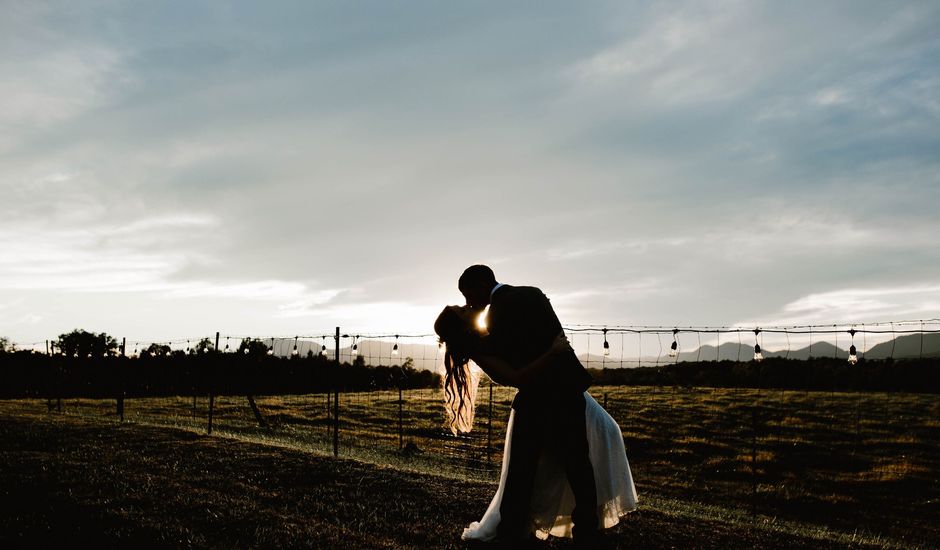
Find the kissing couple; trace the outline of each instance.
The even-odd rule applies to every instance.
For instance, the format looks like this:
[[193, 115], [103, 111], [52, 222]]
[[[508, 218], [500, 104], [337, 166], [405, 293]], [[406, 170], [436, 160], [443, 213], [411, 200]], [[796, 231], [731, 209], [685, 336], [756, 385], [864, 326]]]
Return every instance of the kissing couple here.
[[[636, 509], [637, 498], [620, 427], [587, 391], [592, 379], [573, 350], [547, 297], [536, 287], [499, 284], [492, 269], [481, 264], [468, 267], [459, 278], [458, 287], [466, 300], [466, 306], [446, 306], [435, 322], [435, 331], [445, 347], [445, 399], [452, 430], [470, 431], [475, 388], [471, 360], [496, 383], [517, 388], [508, 420], [499, 486], [483, 517], [462, 531], [463, 540], [496, 541], [514, 547], [551, 536], [573, 537], [576, 544], [587, 548], [602, 546], [601, 530], [617, 524], [621, 516]], [[485, 331], [477, 327], [479, 315], [485, 314]]]

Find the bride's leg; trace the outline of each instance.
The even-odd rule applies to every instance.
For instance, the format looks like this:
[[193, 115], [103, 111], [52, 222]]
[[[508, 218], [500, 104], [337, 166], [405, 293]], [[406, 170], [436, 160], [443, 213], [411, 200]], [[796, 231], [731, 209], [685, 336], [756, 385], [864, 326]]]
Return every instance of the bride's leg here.
[[582, 393], [563, 400], [564, 405], [557, 409], [559, 413], [558, 421], [560, 438], [563, 443], [561, 447], [564, 456], [566, 475], [575, 497], [575, 507], [571, 514], [574, 527], [574, 537], [579, 538], [589, 538], [596, 535], [599, 527], [597, 513], [597, 492], [593, 468], [590, 459], [585, 416], [585, 401]]
[[517, 539], [531, 534], [530, 503], [541, 443], [538, 415], [531, 409], [515, 409], [512, 437], [510, 443], [510, 457], [504, 491], [500, 508], [500, 524], [498, 529], [499, 537], [508, 540]]

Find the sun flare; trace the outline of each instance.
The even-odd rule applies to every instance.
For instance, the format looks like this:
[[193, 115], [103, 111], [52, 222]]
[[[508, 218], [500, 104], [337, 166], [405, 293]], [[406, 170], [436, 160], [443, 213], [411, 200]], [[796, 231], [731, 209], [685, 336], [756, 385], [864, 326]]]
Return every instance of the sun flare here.
[[489, 307], [488, 305], [484, 310], [477, 315], [476, 320], [476, 328], [482, 332], [487, 332], [487, 318]]

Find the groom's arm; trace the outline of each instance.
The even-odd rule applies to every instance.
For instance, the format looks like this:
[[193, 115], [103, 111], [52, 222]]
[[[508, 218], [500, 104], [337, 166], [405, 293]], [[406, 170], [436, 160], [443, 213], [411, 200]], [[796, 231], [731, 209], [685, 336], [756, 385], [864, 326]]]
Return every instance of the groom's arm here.
[[557, 355], [572, 350], [571, 345], [563, 333], [559, 333], [548, 350], [531, 362], [520, 368], [515, 368], [507, 361], [494, 355], [486, 355], [483, 347], [480, 354], [474, 354], [473, 360], [492, 380], [498, 384], [520, 388], [528, 384], [543, 372], [552, 362]]

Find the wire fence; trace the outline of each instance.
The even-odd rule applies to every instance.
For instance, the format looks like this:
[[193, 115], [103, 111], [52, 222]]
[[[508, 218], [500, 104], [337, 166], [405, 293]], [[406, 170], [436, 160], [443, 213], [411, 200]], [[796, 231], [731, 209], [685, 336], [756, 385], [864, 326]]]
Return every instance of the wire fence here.
[[[595, 386], [589, 391], [620, 425], [639, 494], [743, 511], [751, 516], [810, 522], [852, 532], [864, 532], [916, 544], [936, 545], [940, 536], [940, 397], [935, 393], [801, 389], [764, 385], [771, 377], [759, 378], [749, 387], [703, 387], [687, 383]], [[93, 399], [82, 396], [17, 400], [16, 406], [82, 416], [169, 426], [282, 445], [410, 469], [492, 481], [497, 480], [514, 389], [494, 385], [483, 375], [477, 388], [474, 429], [457, 435], [445, 427], [444, 398], [440, 383], [410, 385], [406, 373], [442, 372], [443, 351], [432, 334], [355, 334], [338, 330], [305, 336], [255, 338], [222, 334], [158, 343], [124, 342], [123, 355], [138, 356], [153, 344], [170, 347], [169, 355], [214, 355], [198, 345], [209, 341], [218, 356], [259, 353], [275, 361], [312, 366], [331, 363], [342, 369], [380, 365], [400, 374], [390, 379], [383, 370], [364, 370], [366, 378], [332, 378], [329, 384], [297, 386], [298, 391], [231, 393], [199, 390], [190, 394]], [[815, 369], [818, 354], [849, 369], [863, 369], [867, 363], [887, 364], [889, 373], [908, 362], [928, 373], [937, 373], [939, 321], [921, 320], [887, 323], [763, 328], [570, 326], [565, 329], [581, 360], [595, 373], [637, 371], [687, 364], [714, 368], [726, 361], [736, 370], [777, 362], [786, 370], [798, 363]], [[71, 361], [99, 360], [85, 357], [63, 357]], [[263, 342], [263, 348], [252, 349], [250, 342]]]

